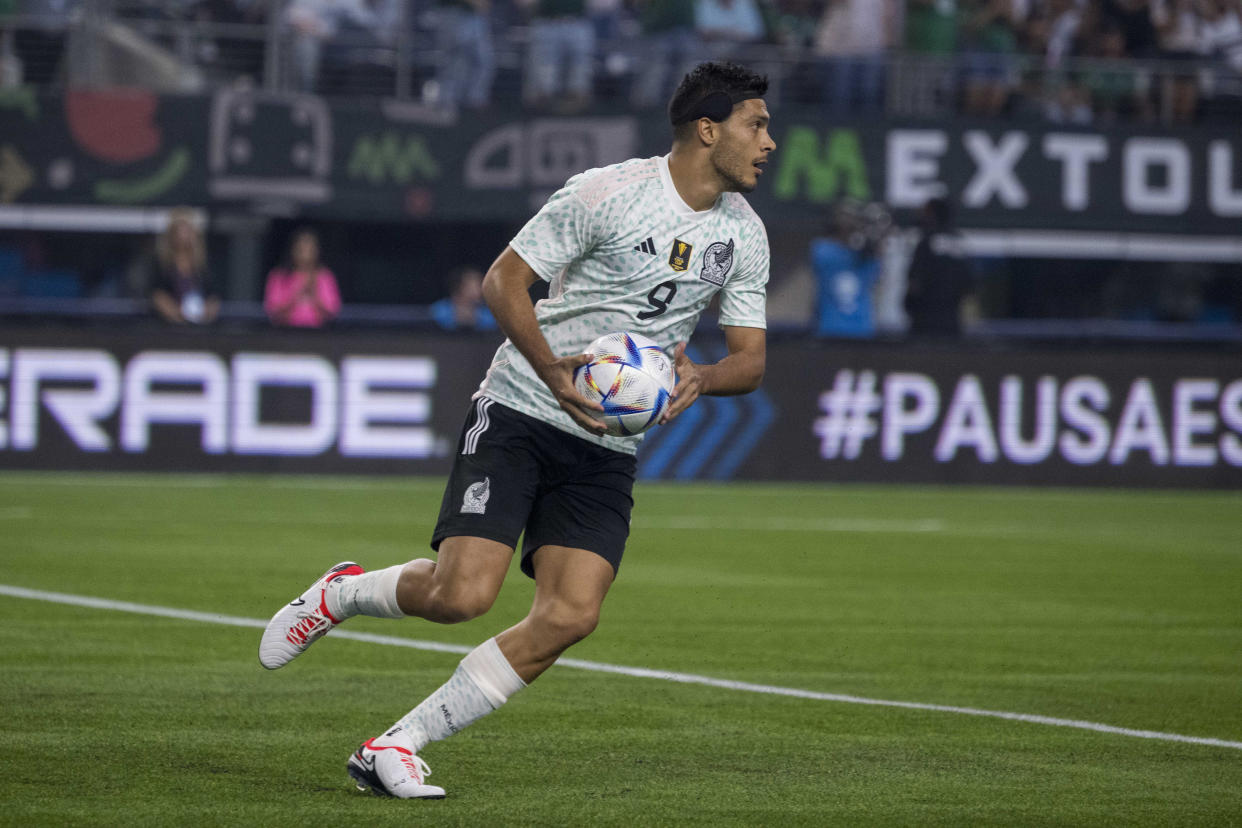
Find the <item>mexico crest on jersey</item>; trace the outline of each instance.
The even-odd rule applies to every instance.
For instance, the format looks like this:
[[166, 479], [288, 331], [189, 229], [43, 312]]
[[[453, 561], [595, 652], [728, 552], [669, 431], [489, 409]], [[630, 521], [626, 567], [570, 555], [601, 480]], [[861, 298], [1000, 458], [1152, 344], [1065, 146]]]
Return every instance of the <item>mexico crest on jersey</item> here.
[[668, 262], [671, 268], [676, 271], [686, 271], [688, 267], [690, 257], [693, 250], [693, 246], [679, 239], [675, 239], [673, 243], [672, 248]]
[[731, 238], [727, 244], [719, 242], [712, 243], [704, 253], [702, 267], [698, 278], [721, 287], [725, 282], [725, 278], [733, 263], [734, 255], [734, 243]]

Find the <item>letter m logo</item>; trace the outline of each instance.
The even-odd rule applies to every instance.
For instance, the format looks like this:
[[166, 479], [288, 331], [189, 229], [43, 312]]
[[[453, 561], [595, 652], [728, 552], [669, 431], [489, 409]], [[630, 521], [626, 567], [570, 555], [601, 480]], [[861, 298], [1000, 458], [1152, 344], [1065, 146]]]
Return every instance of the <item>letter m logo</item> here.
[[439, 177], [439, 167], [420, 135], [402, 135], [390, 130], [376, 135], [363, 135], [357, 138], [351, 151], [347, 172], [350, 178], [363, 179], [374, 185], [389, 184], [407, 185], [416, 180], [430, 180]]
[[852, 129], [830, 129], [821, 150], [820, 134], [815, 128], [795, 125], [787, 131], [781, 150], [777, 157], [778, 169], [774, 192], [778, 199], [786, 201], [797, 198], [805, 186], [805, 199], [814, 203], [826, 203], [841, 195], [865, 200], [870, 198], [870, 186], [859, 133]]

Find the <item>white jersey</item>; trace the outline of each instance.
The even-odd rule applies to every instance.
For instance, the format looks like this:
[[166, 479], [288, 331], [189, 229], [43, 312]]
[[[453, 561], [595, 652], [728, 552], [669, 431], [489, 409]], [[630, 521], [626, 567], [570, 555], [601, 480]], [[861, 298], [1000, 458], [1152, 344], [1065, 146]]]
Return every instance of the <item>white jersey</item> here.
[[[765, 328], [765, 287], [769, 274], [769, 247], [763, 223], [739, 193], [724, 193], [710, 209], [696, 212], [686, 205], [673, 186], [667, 156], [632, 160], [585, 172], [571, 178], [519, 232], [509, 245], [543, 279], [550, 282], [549, 297], [537, 303], [535, 311], [542, 333], [557, 357], [580, 353], [597, 337], [619, 331], [637, 332], [653, 339], [671, 355], [676, 343], [689, 340], [702, 312], [719, 293], [719, 325]], [[478, 393], [584, 439], [632, 454], [643, 437], [594, 436], [572, 421], [510, 340], [499, 348]]]

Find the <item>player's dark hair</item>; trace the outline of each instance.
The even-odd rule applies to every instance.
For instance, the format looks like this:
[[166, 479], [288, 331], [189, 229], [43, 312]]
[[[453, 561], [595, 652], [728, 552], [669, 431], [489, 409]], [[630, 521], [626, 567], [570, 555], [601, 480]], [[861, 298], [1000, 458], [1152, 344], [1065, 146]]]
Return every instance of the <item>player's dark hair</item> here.
[[693, 133], [695, 121], [704, 116], [718, 122], [726, 120], [739, 102], [754, 98], [762, 98], [768, 90], [768, 78], [743, 66], [728, 62], [703, 62], [684, 77], [670, 100], [668, 111], [675, 137], [679, 140]]

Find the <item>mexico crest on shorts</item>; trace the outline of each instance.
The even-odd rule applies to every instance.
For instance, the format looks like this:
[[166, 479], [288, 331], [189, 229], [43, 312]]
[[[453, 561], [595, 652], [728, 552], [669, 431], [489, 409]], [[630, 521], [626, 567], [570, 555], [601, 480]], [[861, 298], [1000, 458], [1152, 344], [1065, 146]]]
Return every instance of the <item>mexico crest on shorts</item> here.
[[703, 262], [699, 277], [703, 280], [718, 286], [723, 286], [727, 274], [731, 268], [734, 258], [734, 243], [731, 238], [727, 244], [720, 242], [714, 242], [704, 251]]
[[485, 477], [484, 481], [473, 483], [466, 489], [461, 509], [461, 514], [484, 514], [490, 494], [490, 477]]
[[671, 268], [676, 271], [686, 271], [688, 267], [690, 257], [693, 250], [693, 246], [679, 239], [675, 239], [673, 243], [672, 248], [668, 262]]

